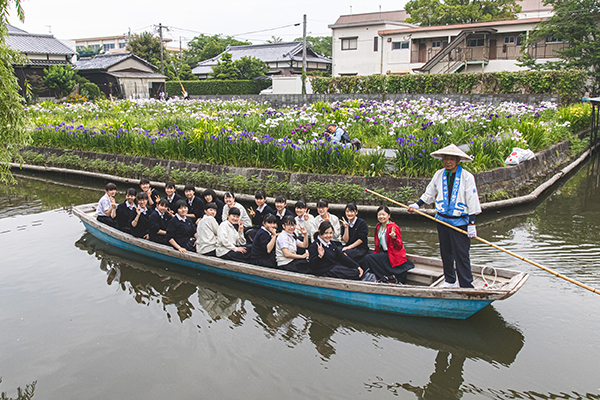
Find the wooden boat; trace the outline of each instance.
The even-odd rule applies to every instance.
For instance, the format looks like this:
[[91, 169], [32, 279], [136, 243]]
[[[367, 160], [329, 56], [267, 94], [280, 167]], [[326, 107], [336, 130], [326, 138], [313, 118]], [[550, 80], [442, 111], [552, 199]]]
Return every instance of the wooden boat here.
[[465, 319], [496, 300], [501, 300], [509, 297], [519, 290], [528, 278], [527, 273], [506, 269], [496, 269], [472, 265], [475, 289], [439, 287], [444, 280], [441, 260], [433, 258], [411, 255], [407, 257], [415, 264], [415, 268], [409, 271], [406, 285], [374, 283], [312, 276], [224, 260], [192, 253], [183, 254], [171, 247], [136, 238], [97, 221], [95, 211], [95, 204], [87, 204], [74, 207], [73, 212], [83, 223], [88, 232], [99, 239], [119, 248], [185, 267], [217, 274], [238, 280], [294, 294], [347, 305], [400, 314], [460, 319]]

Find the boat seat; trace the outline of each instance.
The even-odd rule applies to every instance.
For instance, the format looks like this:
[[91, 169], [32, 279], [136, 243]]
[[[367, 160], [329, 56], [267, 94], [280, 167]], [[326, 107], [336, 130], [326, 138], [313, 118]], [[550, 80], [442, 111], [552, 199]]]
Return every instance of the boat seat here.
[[414, 268], [408, 271], [407, 278], [407, 284], [417, 285], [424, 286], [430, 286], [435, 282], [441, 277], [443, 277], [443, 271], [441, 268], [420, 264], [415, 264]]

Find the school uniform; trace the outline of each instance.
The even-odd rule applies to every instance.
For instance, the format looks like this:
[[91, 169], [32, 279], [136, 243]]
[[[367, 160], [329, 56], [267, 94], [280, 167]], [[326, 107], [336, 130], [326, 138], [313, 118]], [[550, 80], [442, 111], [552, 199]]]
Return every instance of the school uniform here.
[[[351, 245], [358, 240], [363, 241], [360, 245], [351, 249], [346, 250], [345, 253], [356, 262], [360, 264], [365, 256], [367, 255], [369, 250], [368, 245], [368, 226], [364, 220], [357, 217], [353, 223], [349, 223], [349, 239], [346, 245]], [[345, 234], [345, 228], [342, 224], [341, 228], [342, 236]]]
[[148, 232], [150, 240], [157, 243], [164, 244], [168, 244], [168, 242], [166, 234], [158, 234], [158, 230], [167, 231], [168, 224], [172, 218], [172, 216], [166, 212], [160, 213], [157, 208], [150, 214]]
[[244, 262], [248, 260], [248, 252], [244, 253], [238, 252], [236, 251], [238, 247], [246, 247], [246, 240], [243, 233], [240, 233], [236, 227], [228, 221], [224, 221], [219, 226], [217, 233], [217, 237], [216, 256], [226, 259]]
[[[312, 274], [319, 276], [339, 278], [344, 279], [359, 280], [360, 271], [358, 270], [359, 266], [357, 263], [343, 253], [340, 248], [331, 242], [326, 243], [319, 236], [309, 247], [309, 254], [308, 265]], [[325, 252], [322, 258], [319, 257], [318, 244], [322, 245]]]
[[270, 206], [265, 203], [261, 208], [256, 208], [254, 217], [251, 219], [253, 227], [257, 229], [257, 230], [261, 228], [263, 220], [266, 215], [271, 214], [275, 215], [275, 211]]
[[197, 237], [196, 248], [198, 253], [205, 255], [216, 256], [216, 251], [218, 231], [219, 226], [215, 218], [211, 216], [205, 215], [200, 221], [197, 226]]
[[152, 188], [150, 191], [149, 200], [152, 199], [153, 204], [150, 204], [150, 201], [149, 201], [147, 206], [150, 210], [154, 210], [156, 207], [156, 206], [160, 200], [160, 195], [157, 189]]
[[111, 217], [111, 216], [106, 214], [105, 211], [108, 211], [112, 203], [110, 197], [106, 192], [101, 198], [98, 203], [96, 209], [97, 216], [97, 220], [102, 223], [106, 224], [112, 227], [116, 227], [116, 220]]
[[293, 259], [285, 257], [283, 253], [283, 249], [287, 249], [291, 254], [297, 254], [298, 246], [302, 241], [298, 240], [295, 235], [284, 231], [277, 237], [275, 250], [276, 260], [278, 268], [286, 271], [302, 273], [309, 273], [310, 270], [307, 259]]
[[191, 200], [185, 197], [185, 200], [188, 206], [188, 214], [194, 214], [194, 217], [190, 217], [194, 223], [199, 219], [200, 219], [204, 216], [204, 212], [205, 204], [199, 197], [195, 196]]
[[267, 251], [267, 246], [272, 238], [272, 233], [268, 231], [265, 227], [261, 227], [256, 234], [250, 251], [249, 262], [255, 265], [263, 266], [271, 268], [277, 268], [277, 265], [275, 251], [275, 245], [269, 254]]
[[[335, 245], [341, 246], [341, 227], [340, 222], [338, 217], [330, 213], [329, 214], [329, 221], [332, 225], [333, 229], [333, 237], [331, 240]], [[321, 223], [325, 221], [320, 215], [316, 215], [314, 222], [315, 232], [317, 231]]]
[[182, 218], [178, 213], [169, 221], [167, 228], [167, 241], [174, 239], [177, 244], [189, 251], [196, 252], [195, 240], [196, 227], [190, 218], [184, 217]]
[[166, 198], [166, 199], [169, 203], [169, 208], [175, 213], [177, 213], [177, 209], [175, 207], [176, 203], [180, 200], [182, 200], [182, 197], [176, 192], [175, 191], [173, 195], [170, 199], [167, 195]]
[[213, 199], [213, 202], [216, 204], [217, 208], [217, 212], [215, 218], [218, 224], [221, 224], [222, 222], [227, 220], [227, 218], [223, 219], [222, 217], [223, 215], [223, 211], [225, 204], [223, 201], [217, 199]]
[[149, 222], [149, 218], [151, 213], [148, 208], [142, 209], [137, 223], [135, 227], [131, 224], [133, 220], [135, 220], [138, 214], [135, 210], [132, 211], [129, 222], [131, 226], [131, 234], [135, 237], [139, 238], [143, 238], [148, 232]]
[[131, 213], [135, 213], [135, 209], [136, 205], [135, 204], [130, 204], [126, 201], [125, 201], [117, 206], [116, 213], [116, 228], [126, 233], [130, 233], [131, 229], [130, 221]]
[[285, 216], [294, 216], [292, 212], [289, 209], [285, 208], [281, 214], [278, 210], [275, 214], [275, 215], [277, 222], [277, 232], [281, 232], [283, 229], [283, 220]]
[[[234, 206], [240, 210], [240, 217], [239, 222], [241, 225], [242, 223], [245, 228], [250, 229], [252, 226], [252, 222], [247, 213], [245, 209], [240, 203], [236, 202], [235, 201]], [[229, 207], [226, 203], [223, 207], [222, 216], [223, 221], [226, 221], [228, 217], [229, 209], [231, 209]], [[262, 223], [261, 221], [261, 225], [262, 227]]]
[[296, 228], [295, 233], [298, 238], [302, 237], [302, 234], [299, 228], [303, 227], [307, 230], [307, 234], [309, 238], [309, 242], [314, 236], [315, 231], [316, 233], [315, 226], [315, 218], [312, 214], [308, 214], [308, 220], [305, 220], [304, 216], [301, 218], [297, 216], [295, 218], [296, 224]]

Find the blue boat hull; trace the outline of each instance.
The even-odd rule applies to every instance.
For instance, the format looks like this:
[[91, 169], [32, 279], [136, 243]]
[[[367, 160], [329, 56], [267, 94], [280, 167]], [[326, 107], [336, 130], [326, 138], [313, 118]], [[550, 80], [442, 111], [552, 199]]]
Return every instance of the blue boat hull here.
[[217, 274], [241, 281], [275, 289], [276, 290], [341, 304], [400, 314], [409, 315], [461, 319], [466, 319], [492, 302], [491, 300], [479, 299], [456, 299], [421, 297], [403, 296], [360, 292], [322, 287], [278, 280], [212, 266], [180, 258], [134, 245], [118, 239], [98, 229], [82, 220], [86, 230], [99, 239], [119, 248], [185, 267]]

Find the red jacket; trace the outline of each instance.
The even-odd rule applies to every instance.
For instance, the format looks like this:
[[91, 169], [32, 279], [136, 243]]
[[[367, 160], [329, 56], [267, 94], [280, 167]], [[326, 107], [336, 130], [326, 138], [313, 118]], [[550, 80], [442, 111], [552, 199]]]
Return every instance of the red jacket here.
[[[401, 231], [399, 226], [392, 222], [389, 222], [386, 229], [386, 239], [388, 250], [388, 256], [392, 267], [397, 267], [407, 262], [406, 252], [401, 237]], [[378, 233], [381, 224], [379, 222], [376, 227], [375, 236], [375, 253], [381, 253], [383, 250], [380, 245]], [[390, 233], [393, 229], [397, 235], [395, 239], [390, 238]]]

